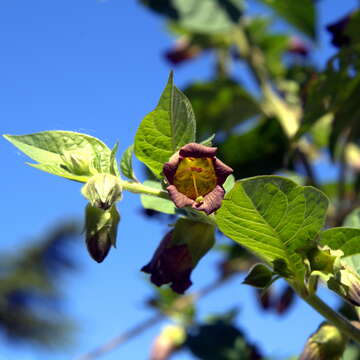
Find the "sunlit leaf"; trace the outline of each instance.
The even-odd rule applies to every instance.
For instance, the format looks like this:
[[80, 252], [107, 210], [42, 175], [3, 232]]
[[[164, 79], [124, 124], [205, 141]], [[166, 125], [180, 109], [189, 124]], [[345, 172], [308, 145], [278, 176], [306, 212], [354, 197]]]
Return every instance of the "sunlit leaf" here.
[[307, 187], [300, 186], [287, 179], [274, 176], [262, 176], [238, 181], [230, 192], [226, 195], [221, 208], [217, 211], [216, 218], [218, 226], [224, 234], [252, 251], [269, 263], [280, 260], [286, 262], [292, 274], [302, 274], [305, 269], [298, 251], [314, 243], [316, 236], [323, 226], [328, 203], [326, 196], [318, 190], [312, 187]]
[[139, 160], [149, 167], [156, 176], [161, 176], [164, 163], [182, 146], [195, 141], [195, 132], [196, 128], [195, 117], [190, 103], [186, 96], [173, 84], [173, 74], [171, 73], [166, 87], [155, 110], [150, 113], [142, 120], [135, 137], [135, 154]]

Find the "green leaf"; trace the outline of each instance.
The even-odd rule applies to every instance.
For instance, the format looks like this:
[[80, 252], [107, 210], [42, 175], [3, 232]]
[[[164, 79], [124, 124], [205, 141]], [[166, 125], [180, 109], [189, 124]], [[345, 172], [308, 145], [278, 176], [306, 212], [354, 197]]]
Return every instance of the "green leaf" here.
[[316, 236], [324, 224], [328, 201], [325, 195], [315, 188], [300, 186], [285, 178], [274, 176], [262, 176], [238, 181], [230, 192], [226, 195], [221, 207], [216, 214], [216, 220], [219, 228], [224, 234], [252, 251], [270, 264], [275, 261], [282, 261], [286, 262], [290, 271], [301, 276], [304, 272], [304, 266], [300, 255], [298, 251], [314, 243]]
[[336, 250], [343, 250], [344, 256], [348, 256], [360, 253], [360, 229], [352, 228], [338, 227], [336, 228], [332, 228], [325, 231], [321, 232], [320, 237], [320, 244], [324, 246], [324, 245], [328, 245], [331, 249]]
[[196, 128], [195, 117], [190, 102], [186, 97], [173, 83], [173, 74], [170, 73], [169, 80], [156, 108], [144, 118], [139, 127], [135, 137], [135, 154], [139, 160], [143, 162], [156, 176], [161, 177], [163, 166], [176, 151], [184, 145], [195, 141], [195, 132]]
[[349, 214], [346, 217], [343, 224], [345, 227], [356, 228], [360, 229], [360, 208], [358, 208], [354, 210]]
[[[32, 159], [38, 162], [38, 164], [28, 164], [44, 171], [67, 178], [83, 182], [90, 176], [98, 172], [111, 173], [111, 150], [102, 142], [98, 139], [91, 136], [79, 133], [67, 131], [46, 131], [21, 136], [9, 135], [3, 135], [6, 139]], [[69, 161], [74, 159], [85, 166], [82, 171], [74, 169], [73, 164]]]
[[[148, 195], [141, 195], [141, 201], [142, 205], [145, 209], [149, 209], [161, 212], [168, 214], [175, 214], [175, 206], [173, 202], [169, 200], [160, 198], [154, 196]], [[160, 183], [155, 181], [149, 180], [148, 180], [144, 182], [144, 185], [157, 189], [161, 189], [162, 188]]]
[[316, 39], [316, 8], [313, 0], [292, 1], [286, 0], [258, 0], [266, 5], [272, 9], [280, 16], [285, 19], [288, 23], [294, 26], [299, 30], [314, 40]]
[[243, 0], [186, 0], [142, 0], [143, 3], [155, 11], [167, 16], [169, 18], [184, 28], [191, 31], [201, 33], [209, 33], [229, 31], [239, 20], [242, 14]]
[[274, 274], [273, 273], [268, 267], [263, 264], [259, 263], [259, 264], [254, 265], [244, 280], [243, 283], [249, 285], [259, 288], [264, 288], [268, 286], [271, 281]]
[[134, 145], [132, 144], [125, 150], [122, 156], [120, 164], [121, 173], [126, 177], [138, 183], [138, 179], [137, 179], [133, 170], [132, 162], [132, 158], [134, 150]]

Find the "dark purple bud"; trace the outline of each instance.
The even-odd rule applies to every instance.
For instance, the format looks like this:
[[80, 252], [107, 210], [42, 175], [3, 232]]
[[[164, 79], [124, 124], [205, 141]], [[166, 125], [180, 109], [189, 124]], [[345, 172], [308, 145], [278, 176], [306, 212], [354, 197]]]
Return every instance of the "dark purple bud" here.
[[120, 216], [114, 204], [109, 210], [103, 210], [88, 204], [86, 208], [85, 221], [85, 231], [87, 248], [91, 257], [99, 263], [103, 261], [108, 254], [111, 246], [115, 246], [117, 233], [118, 224], [120, 220]]

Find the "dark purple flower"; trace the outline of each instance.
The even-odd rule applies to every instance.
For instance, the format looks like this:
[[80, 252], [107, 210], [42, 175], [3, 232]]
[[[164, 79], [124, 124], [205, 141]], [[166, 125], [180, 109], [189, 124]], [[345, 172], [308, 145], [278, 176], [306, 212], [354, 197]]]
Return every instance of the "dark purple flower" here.
[[181, 148], [178, 152], [171, 157], [169, 162], [165, 163], [163, 170], [165, 176], [169, 184], [167, 189], [171, 198], [177, 207], [181, 208], [186, 206], [190, 206], [196, 209], [210, 214], [217, 210], [220, 206], [225, 193], [223, 186], [222, 186], [226, 179], [233, 171], [230, 167], [225, 164], [215, 157], [218, 148], [210, 147], [195, 143], [189, 143]]
[[165, 284], [171, 283], [171, 288], [176, 292], [181, 294], [185, 292], [192, 284], [190, 276], [194, 266], [190, 252], [187, 244], [176, 245], [172, 245], [173, 231], [170, 231], [165, 235], [150, 262], [140, 270], [151, 275], [151, 282], [158, 286]]

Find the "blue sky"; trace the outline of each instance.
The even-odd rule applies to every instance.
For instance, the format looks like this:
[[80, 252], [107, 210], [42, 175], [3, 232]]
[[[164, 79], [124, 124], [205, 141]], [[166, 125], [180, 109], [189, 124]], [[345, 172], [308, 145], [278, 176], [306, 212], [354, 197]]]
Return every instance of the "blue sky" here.
[[[1, 65], [0, 70], [0, 133], [23, 134], [46, 130], [71, 130], [87, 133], [100, 138], [111, 147], [116, 141], [120, 141], [120, 153], [131, 143], [141, 119], [153, 109], [165, 84], [170, 68], [161, 55], [171, 44], [172, 38], [167, 34], [163, 20], [142, 7], [135, 1], [64, 0], [60, 1], [37, 0], [27, 1], [2, 1], [0, 16]], [[65, 295], [64, 310], [72, 316], [77, 325], [73, 344], [58, 352], [47, 353], [26, 345], [11, 346], [0, 336], [0, 360], [50, 360], [71, 359], [105, 342], [151, 314], [144, 304], [144, 298], [153, 292], [138, 269], [149, 260], [167, 225], [144, 219], [140, 214], [140, 202], [137, 196], [126, 193], [119, 207], [122, 217], [119, 232], [117, 250], [112, 250], [105, 262], [99, 265], [90, 260], [82, 243], [75, 250], [81, 270], [63, 278], [61, 286]], [[3, 195], [1, 215], [3, 227], [1, 249], [20, 251], [29, 239], [44, 232], [52, 225], [71, 217], [81, 218], [86, 202], [79, 193], [80, 185], [39, 171], [23, 164], [29, 159], [3, 140], [0, 144], [2, 168], [0, 183]], [[202, 301], [200, 309], [200, 316], [235, 306], [240, 307], [239, 324], [267, 354], [279, 357], [298, 353], [309, 334], [315, 330], [321, 319], [314, 311], [298, 300], [297, 305], [284, 317], [259, 312], [250, 289], [237, 280]], [[146, 359], [152, 339], [159, 330], [158, 326], [117, 350], [104, 356], [104, 360], [127, 359]], [[213, 58], [209, 54], [174, 70], [176, 83], [180, 86], [196, 79], [204, 79], [210, 77]], [[356, 0], [324, 0], [319, 2], [321, 26], [336, 19], [357, 5]], [[214, 252], [204, 259], [193, 275], [194, 290], [210, 282], [215, 277], [214, 266], [218, 258]], [[333, 51], [329, 43], [329, 36], [321, 30], [320, 45], [315, 50], [314, 60], [321, 65]], [[173, 358], [179, 360], [191, 359], [187, 354], [181, 353]], [[283, 23], [278, 29], [289, 29]]]

